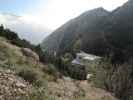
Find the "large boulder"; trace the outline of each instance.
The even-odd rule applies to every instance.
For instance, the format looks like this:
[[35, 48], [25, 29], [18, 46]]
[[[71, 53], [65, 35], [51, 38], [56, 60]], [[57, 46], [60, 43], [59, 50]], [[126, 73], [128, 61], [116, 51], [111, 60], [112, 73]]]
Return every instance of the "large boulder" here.
[[25, 54], [26, 58], [27, 56], [29, 60], [36, 64], [39, 62], [39, 58], [38, 54], [37, 54], [30, 49], [28, 48], [22, 48], [21, 50], [24, 56]]

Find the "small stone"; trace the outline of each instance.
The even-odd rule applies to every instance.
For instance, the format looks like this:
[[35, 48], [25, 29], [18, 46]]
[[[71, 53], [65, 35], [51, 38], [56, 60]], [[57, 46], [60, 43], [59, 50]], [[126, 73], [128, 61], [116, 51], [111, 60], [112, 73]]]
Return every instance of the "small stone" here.
[[25, 94], [25, 91], [21, 90], [23, 89], [18, 88], [18, 90], [21, 94]]
[[13, 81], [13, 78], [9, 77], [7, 78], [11, 81]]
[[22, 83], [18, 82], [16, 84], [17, 87], [24, 88], [26, 87], [26, 85]]
[[11, 70], [7, 70], [6, 73], [10, 74], [11, 72]]
[[17, 95], [16, 100], [21, 100], [21, 98], [22, 97], [18, 96]]

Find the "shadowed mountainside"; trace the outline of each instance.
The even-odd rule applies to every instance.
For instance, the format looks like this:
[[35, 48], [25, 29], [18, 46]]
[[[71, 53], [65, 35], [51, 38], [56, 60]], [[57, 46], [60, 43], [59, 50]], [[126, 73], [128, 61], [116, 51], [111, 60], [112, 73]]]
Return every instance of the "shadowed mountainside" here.
[[133, 36], [132, 34], [133, 30], [133, 26], [132, 22], [133, 18], [133, 0], [130, 0], [127, 2], [122, 6], [118, 8], [111, 12], [108, 12], [102, 8], [98, 8], [84, 13], [78, 17], [74, 19], [71, 20], [56, 30], [42, 42], [42, 47], [44, 51], [55, 51], [60, 54], [67, 52], [69, 52], [73, 53], [75, 48], [75, 47], [80, 50], [82, 50], [86, 52], [98, 55], [104, 56], [113, 52], [113, 53], [117, 53], [114, 55], [120, 55], [124, 52], [130, 51], [129, 53], [131, 56], [131, 52], [133, 48]]

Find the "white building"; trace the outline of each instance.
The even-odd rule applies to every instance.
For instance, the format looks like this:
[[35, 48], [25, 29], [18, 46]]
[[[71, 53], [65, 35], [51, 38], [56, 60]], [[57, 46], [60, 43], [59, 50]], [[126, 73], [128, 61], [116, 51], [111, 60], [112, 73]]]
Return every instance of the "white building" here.
[[85, 65], [85, 63], [86, 63], [98, 60], [99, 59], [101, 59], [101, 57], [90, 54], [84, 53], [86, 52], [81, 51], [81, 52], [76, 54], [76, 57], [72, 62], [73, 65]]

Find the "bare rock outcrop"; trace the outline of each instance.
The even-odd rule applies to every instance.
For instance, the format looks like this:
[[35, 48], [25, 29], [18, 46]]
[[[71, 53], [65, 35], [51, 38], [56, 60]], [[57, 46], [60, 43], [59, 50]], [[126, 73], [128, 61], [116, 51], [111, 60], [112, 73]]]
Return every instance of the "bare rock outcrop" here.
[[24, 56], [25, 55], [28, 59], [28, 60], [34, 63], [34, 64], [38, 64], [39, 60], [39, 56], [34, 52], [30, 49], [28, 48], [21, 48], [21, 50]]

